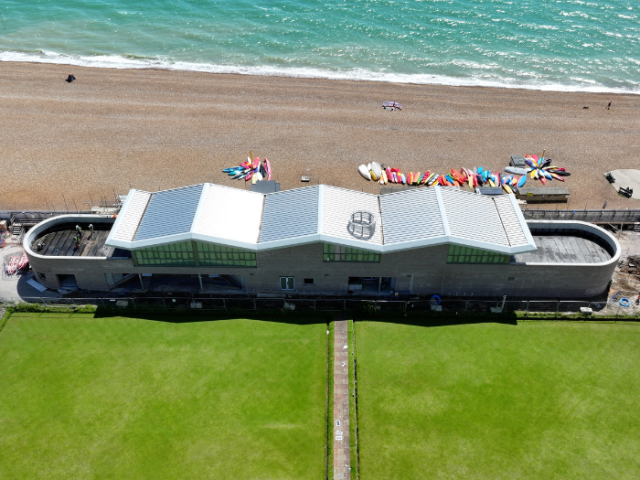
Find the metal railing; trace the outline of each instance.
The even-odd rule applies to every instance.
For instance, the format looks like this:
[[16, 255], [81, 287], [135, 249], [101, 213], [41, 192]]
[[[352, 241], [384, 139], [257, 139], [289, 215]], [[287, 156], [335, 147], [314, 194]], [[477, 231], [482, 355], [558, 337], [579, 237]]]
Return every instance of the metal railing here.
[[[506, 300], [497, 300], [442, 299], [437, 306], [433, 300], [389, 300], [332, 298], [326, 299], [240, 298], [160, 297], [75, 298], [41, 297], [10, 298], [3, 301], [8, 305], [16, 305], [22, 303], [36, 304], [49, 307], [61, 307], [94, 305], [109, 308], [157, 308], [169, 310], [196, 310], [219, 311], [237, 310], [251, 311], [283, 309], [293, 311], [336, 311], [355, 310], [376, 313], [401, 313], [440, 310], [447, 312], [472, 312], [485, 313], [501, 309], [506, 312], [579, 314], [581, 307], [589, 307], [596, 313], [626, 317], [640, 318], [640, 307], [634, 305], [637, 293], [616, 291], [616, 298], [601, 302], [585, 301], [545, 300]], [[618, 304], [621, 297], [628, 298], [632, 303], [628, 308]]]
[[582, 210], [571, 210], [569, 209], [563, 210], [526, 209], [522, 210], [525, 219], [556, 220], [573, 220], [584, 221], [594, 223], [611, 223], [624, 224], [640, 222], [640, 210], [592, 210], [588, 209]]

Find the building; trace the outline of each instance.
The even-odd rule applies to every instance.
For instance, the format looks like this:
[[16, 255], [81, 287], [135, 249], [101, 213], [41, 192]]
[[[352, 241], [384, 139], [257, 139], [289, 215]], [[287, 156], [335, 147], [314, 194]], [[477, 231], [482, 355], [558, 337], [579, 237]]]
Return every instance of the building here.
[[[606, 231], [589, 223], [570, 221], [525, 221], [513, 195], [485, 196], [455, 188], [427, 187], [409, 189], [385, 195], [375, 195], [324, 185], [312, 186], [266, 194], [212, 184], [203, 184], [152, 193], [131, 189], [116, 219], [97, 215], [63, 215], [45, 220], [28, 231], [23, 244], [39, 282], [54, 290], [70, 283], [89, 290], [106, 291], [133, 278], [149, 290], [166, 283], [191, 285], [206, 293], [262, 295], [339, 296], [439, 295], [472, 296], [506, 295], [525, 297], [591, 297], [606, 290], [620, 255], [620, 243]], [[84, 230], [80, 247], [75, 247], [76, 224]]]

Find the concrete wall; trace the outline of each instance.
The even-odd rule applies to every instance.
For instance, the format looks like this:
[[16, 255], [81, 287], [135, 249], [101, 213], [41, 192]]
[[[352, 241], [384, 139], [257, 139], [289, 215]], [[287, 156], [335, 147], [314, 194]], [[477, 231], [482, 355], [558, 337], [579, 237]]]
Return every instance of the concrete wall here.
[[[395, 277], [397, 292], [418, 295], [434, 294], [464, 296], [509, 295], [529, 298], [540, 297], [561, 297], [566, 298], [591, 296], [601, 293], [608, 286], [620, 254], [620, 247], [616, 239], [600, 228], [581, 222], [561, 222], [572, 228], [585, 230], [603, 237], [616, 253], [610, 261], [602, 264], [447, 264], [448, 245], [383, 254], [380, 263], [353, 263], [323, 262], [323, 244], [314, 244], [257, 252], [257, 268], [198, 267], [135, 267], [131, 259], [111, 259], [103, 257], [43, 257], [27, 248], [44, 224], [57, 220], [50, 219], [31, 230], [25, 239], [25, 247], [34, 271], [44, 273], [48, 280], [39, 279], [46, 287], [59, 288], [57, 275], [74, 274], [80, 288], [102, 291], [111, 288], [104, 273], [201, 274], [235, 275], [242, 278], [247, 294], [348, 295], [348, 277]], [[280, 276], [293, 276], [296, 280], [296, 292], [280, 291]], [[303, 278], [314, 278], [314, 285], [304, 285]], [[73, 216], [72, 222], [90, 220]], [[535, 222], [538, 229], [548, 222]], [[556, 226], [560, 222], [549, 222]]]

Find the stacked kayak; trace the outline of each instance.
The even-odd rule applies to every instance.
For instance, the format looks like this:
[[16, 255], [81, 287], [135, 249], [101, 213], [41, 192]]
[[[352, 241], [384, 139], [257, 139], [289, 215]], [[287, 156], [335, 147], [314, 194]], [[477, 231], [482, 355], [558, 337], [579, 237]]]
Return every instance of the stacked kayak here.
[[397, 168], [387, 167], [376, 162], [360, 165], [357, 170], [364, 179], [371, 181], [377, 181], [382, 185], [390, 183], [401, 184], [413, 186], [432, 186], [436, 185], [474, 188], [484, 186], [497, 187], [501, 188], [507, 193], [515, 193], [526, 184], [528, 178], [539, 180], [544, 184], [548, 181], [557, 180], [565, 182], [565, 178], [571, 174], [564, 168], [551, 165], [552, 160], [544, 158], [545, 150], [540, 158], [535, 155], [526, 155], [524, 159], [528, 166], [527, 168], [505, 167], [505, 174], [480, 167], [469, 169], [463, 167], [458, 170], [452, 169], [447, 173], [442, 174], [430, 171], [423, 171], [403, 173]]
[[462, 167], [458, 170], [452, 169], [447, 173], [437, 173], [428, 170], [424, 172], [420, 171], [416, 172], [403, 173], [397, 168], [389, 167], [373, 162], [366, 165], [360, 165], [357, 169], [363, 178], [372, 181], [378, 181], [381, 185], [388, 184], [402, 184], [412, 186], [444, 186], [467, 187], [471, 189], [482, 186], [502, 187], [508, 193], [513, 193], [526, 182], [526, 171], [521, 175], [503, 175], [496, 171], [491, 171], [482, 167], [471, 169]]
[[[527, 173], [531, 179], [539, 180], [544, 186], [547, 181], [558, 180], [564, 182], [566, 177], [571, 175], [563, 168], [551, 165], [553, 159], [545, 159], [545, 151], [543, 151], [542, 155], [539, 159], [536, 155], [526, 154], [524, 160], [528, 166]], [[507, 167], [507, 170], [512, 167]]]
[[237, 166], [223, 169], [223, 173], [225, 173], [234, 180], [241, 180], [250, 181], [254, 184], [262, 180], [271, 180], [272, 172], [271, 162], [266, 157], [262, 160], [258, 157], [251, 159], [252, 155], [248, 156], [247, 161]]

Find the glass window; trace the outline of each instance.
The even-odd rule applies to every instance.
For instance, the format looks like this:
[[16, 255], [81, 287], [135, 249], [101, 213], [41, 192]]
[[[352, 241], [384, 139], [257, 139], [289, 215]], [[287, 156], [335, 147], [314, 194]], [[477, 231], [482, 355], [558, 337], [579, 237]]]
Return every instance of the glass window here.
[[295, 278], [293, 277], [280, 277], [280, 286], [281, 290], [295, 290]]
[[324, 244], [323, 249], [323, 261], [328, 262], [360, 262], [379, 263], [381, 255], [380, 253], [345, 246], [330, 244]]
[[224, 266], [247, 267], [257, 267], [256, 252], [247, 250], [206, 243], [200, 242], [195, 242], [200, 267], [201, 266]]
[[456, 245], [450, 245], [447, 259], [447, 263], [482, 263], [480, 264], [494, 263], [509, 264], [512, 256], [499, 253], [479, 249], [475, 249], [468, 247], [463, 247]]
[[146, 248], [132, 251], [132, 256], [136, 265], [163, 266], [195, 266], [195, 262], [192, 245], [190, 241], [185, 241], [171, 244]]

